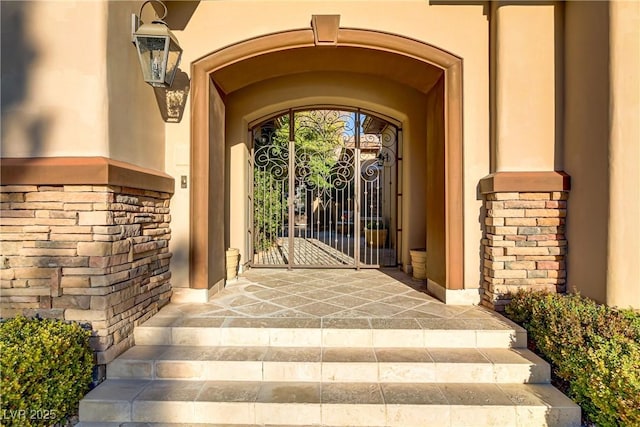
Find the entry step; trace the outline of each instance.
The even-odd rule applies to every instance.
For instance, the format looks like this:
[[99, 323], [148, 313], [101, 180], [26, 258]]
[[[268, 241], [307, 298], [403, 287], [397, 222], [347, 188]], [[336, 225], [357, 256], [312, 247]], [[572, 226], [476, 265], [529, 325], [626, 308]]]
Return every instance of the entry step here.
[[262, 381], [385, 382], [410, 382], [437, 383], [460, 382], [485, 383], [548, 383], [550, 379], [549, 365], [528, 349], [493, 348], [489, 349], [403, 348], [236, 347], [170, 346], [138, 346], [132, 348], [108, 365], [107, 374], [110, 379], [209, 380], [224, 381]]
[[283, 318], [226, 318], [196, 317], [177, 319], [170, 317], [155, 317], [135, 329], [134, 333], [136, 345], [234, 346], [311, 347], [378, 347], [483, 348], [526, 348], [526, 330], [506, 319], [399, 319]]
[[234, 425], [265, 425], [380, 426], [440, 426], [444, 425], [471, 426], [513, 425], [522, 426], [580, 426], [580, 408], [549, 384], [486, 384], [382, 383], [253, 382], [108, 380], [91, 392], [80, 402], [80, 418], [85, 422], [200, 423]]

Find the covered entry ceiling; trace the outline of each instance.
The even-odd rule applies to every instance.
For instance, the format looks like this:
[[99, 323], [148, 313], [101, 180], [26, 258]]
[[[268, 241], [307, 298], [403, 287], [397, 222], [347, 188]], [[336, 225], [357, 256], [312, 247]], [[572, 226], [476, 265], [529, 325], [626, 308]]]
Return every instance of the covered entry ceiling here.
[[256, 56], [230, 65], [214, 72], [213, 78], [219, 88], [226, 94], [236, 91], [252, 84], [272, 78], [315, 71], [335, 71], [366, 74], [384, 78], [406, 85], [426, 95], [443, 73], [442, 69], [409, 57], [383, 51], [373, 51], [369, 49], [344, 46], [342, 47], [307, 47], [275, 52]]

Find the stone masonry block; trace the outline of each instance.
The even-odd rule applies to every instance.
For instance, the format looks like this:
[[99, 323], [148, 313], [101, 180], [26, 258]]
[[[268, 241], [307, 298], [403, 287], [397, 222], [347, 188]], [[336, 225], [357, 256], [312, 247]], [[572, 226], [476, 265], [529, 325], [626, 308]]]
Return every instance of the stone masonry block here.
[[67, 242], [89, 242], [93, 240], [92, 236], [89, 234], [65, 234], [67, 233], [61, 234], [51, 233], [48, 238], [52, 241]]
[[0, 201], [5, 202], [22, 202], [24, 201], [24, 197], [25, 195], [19, 192], [4, 192], [6, 191], [4, 187], [2, 188], [3, 192], [0, 193]]
[[[14, 255], [19, 255], [22, 248], [23, 248], [24, 242], [18, 240], [9, 242], [4, 241], [0, 240], [0, 254], [5, 256]], [[6, 236], [6, 234], [0, 235], [0, 239], [4, 239]], [[6, 260], [6, 258], [3, 259]]]
[[60, 297], [62, 294], [62, 288], [61, 284], [62, 276], [62, 268], [58, 267], [51, 276], [49, 288], [50, 288], [50, 296], [55, 297]]
[[538, 227], [519, 227], [517, 233], [517, 234], [524, 235], [531, 235], [540, 234], [542, 230]]
[[519, 199], [522, 200], [550, 200], [553, 194], [549, 193], [519, 193]]
[[536, 226], [538, 221], [534, 218], [518, 218], [512, 217], [514, 218], [505, 218], [505, 225], [508, 226]]
[[547, 201], [541, 200], [510, 200], [508, 201], [504, 201], [504, 205], [505, 209], [545, 209]]
[[4, 289], [2, 292], [2, 296], [49, 296], [50, 291], [48, 287], [31, 287], [27, 288], [16, 288]]
[[544, 278], [548, 277], [547, 270], [531, 270], [527, 272], [527, 278], [531, 278], [535, 279]]
[[541, 226], [559, 226], [565, 224], [565, 218], [556, 217], [554, 218], [536, 218], [536, 225]]
[[63, 188], [64, 192], [90, 192], [95, 191], [91, 185], [64, 185]]
[[109, 273], [109, 270], [106, 268], [63, 268], [63, 277], [72, 276], [85, 276], [104, 275]]
[[13, 280], [15, 277], [15, 273], [13, 269], [7, 269], [0, 269], [0, 280]]
[[65, 320], [72, 321], [84, 321], [103, 320], [107, 320], [107, 311], [103, 310], [95, 310], [73, 309], [70, 308], [65, 310], [64, 315]]
[[537, 264], [533, 261], [515, 261], [511, 262], [507, 262], [505, 263], [505, 267], [506, 269], [517, 270], [530, 270], [535, 269], [536, 265]]
[[77, 226], [51, 226], [51, 233], [56, 234], [90, 234], [92, 230], [90, 226]]
[[567, 250], [565, 245], [562, 247], [549, 247], [547, 248], [549, 255], [566, 255]]
[[537, 269], [542, 270], [564, 270], [566, 267], [564, 262], [550, 261], [538, 261], [536, 264]]
[[78, 255], [85, 256], [107, 256], [112, 254], [112, 250], [113, 244], [108, 242], [79, 242], [77, 249]]
[[25, 256], [76, 256], [76, 249], [66, 249], [44, 248], [24, 248], [20, 250], [20, 255]]
[[65, 203], [63, 209], [66, 211], [78, 211], [76, 212], [85, 211], [93, 211], [93, 204], [91, 203]]
[[95, 234], [114, 235], [120, 235], [122, 232], [122, 226], [114, 225], [110, 226], [93, 226], [91, 231]]
[[515, 246], [522, 247], [534, 247], [538, 246], [537, 242], [535, 241], [516, 241], [516, 242]]
[[514, 192], [507, 192], [503, 193], [493, 193], [487, 196], [493, 196], [490, 198], [488, 197], [488, 200], [496, 200], [500, 201], [509, 200], [518, 200], [520, 197], [520, 193]]
[[[35, 218], [35, 210], [18, 210], [10, 209], [8, 210], [4, 210], [0, 211], [0, 216], [3, 220], [4, 224], [8, 218]], [[33, 224], [33, 219], [28, 223], [25, 225]], [[17, 224], [20, 225], [22, 224]]]
[[485, 217], [485, 225], [490, 226], [501, 226], [505, 225], [505, 219], [503, 218], [489, 217]]
[[492, 273], [492, 277], [498, 278], [502, 278], [506, 279], [511, 278], [526, 278], [527, 276], [527, 271], [525, 270], [509, 270], [503, 269], [505, 270], [494, 270]]
[[90, 212], [79, 212], [79, 225], [114, 225], [114, 220], [113, 213], [108, 211], [92, 211]]
[[72, 211], [49, 211], [49, 218], [64, 219], [70, 219], [77, 220], [78, 218], [78, 212]]
[[56, 202], [35, 202], [13, 203], [11, 205], [11, 209], [18, 210], [62, 210], [64, 206], [62, 202]]
[[116, 255], [117, 254], [121, 254], [128, 253], [131, 249], [131, 241], [129, 240], [121, 240], [113, 243], [112, 250], [112, 254]]
[[567, 241], [565, 240], [541, 240], [537, 242], [538, 247], [539, 246], [553, 247], [560, 246], [567, 246]]
[[505, 240], [516, 241], [525, 241], [527, 238], [527, 236], [523, 235], [507, 235], [506, 237], [505, 235]]
[[505, 262], [499, 262], [485, 259], [483, 265], [487, 268], [493, 270], [504, 269], [505, 267]]
[[525, 209], [492, 209], [487, 211], [487, 215], [490, 217], [501, 217], [506, 218], [521, 217], [525, 217]]
[[110, 267], [118, 265], [126, 264], [129, 258], [128, 254], [119, 254], [121, 255], [116, 255], [101, 257], [90, 257], [89, 262], [89, 267]]
[[528, 217], [566, 217], [566, 210], [558, 209], [531, 209], [525, 211], [525, 216]]
[[30, 267], [25, 268], [15, 268], [14, 271], [16, 279], [49, 279], [54, 272], [55, 268], [46, 268]]
[[518, 227], [495, 227], [493, 231], [493, 234], [500, 235], [513, 235], [518, 234]]
[[504, 248], [505, 254], [508, 255], [550, 255], [550, 250], [553, 248], [541, 247], [514, 247], [510, 248]]
[[565, 235], [561, 234], [537, 234], [533, 235], [527, 236], [527, 239], [533, 241], [546, 241], [550, 240], [555, 241], [563, 240]]
[[29, 225], [23, 227], [23, 232], [26, 233], [48, 233], [52, 230], [50, 226], [40, 225]]
[[90, 303], [91, 297], [82, 295], [64, 295], [57, 298], [53, 298], [53, 308], [67, 308], [83, 310], [88, 310], [90, 307]]
[[129, 278], [129, 272], [127, 271], [117, 273], [99, 276], [93, 276], [90, 278], [91, 282], [91, 287], [100, 287], [112, 285], [112, 284], [125, 281]]
[[31, 185], [7, 185], [5, 186], [1, 186], [0, 189], [3, 193], [1, 194], [10, 193], [22, 193], [33, 192], [38, 190], [37, 186]]
[[61, 279], [61, 288], [85, 288], [90, 287], [90, 281], [89, 277], [83, 276], [63, 276]]

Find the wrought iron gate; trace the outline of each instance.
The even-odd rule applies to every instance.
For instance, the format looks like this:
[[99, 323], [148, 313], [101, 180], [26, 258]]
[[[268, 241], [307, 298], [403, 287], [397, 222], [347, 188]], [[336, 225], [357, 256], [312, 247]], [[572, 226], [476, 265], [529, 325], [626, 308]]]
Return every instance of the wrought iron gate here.
[[251, 131], [253, 140], [252, 171], [252, 224], [253, 266], [358, 268], [396, 265], [396, 249], [400, 233], [398, 213], [398, 129], [386, 121], [359, 111], [319, 110], [291, 111], [255, 126]]

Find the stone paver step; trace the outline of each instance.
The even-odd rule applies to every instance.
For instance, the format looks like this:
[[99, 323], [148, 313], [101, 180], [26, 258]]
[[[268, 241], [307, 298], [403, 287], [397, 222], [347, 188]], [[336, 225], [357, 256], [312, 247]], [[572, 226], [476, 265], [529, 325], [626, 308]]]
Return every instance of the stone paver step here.
[[378, 319], [356, 318], [235, 318], [205, 317], [176, 318], [156, 316], [134, 330], [136, 345], [236, 346], [309, 347], [375, 347], [486, 348], [526, 348], [526, 330], [508, 320], [484, 319], [415, 319], [393, 318]]
[[251, 382], [108, 380], [87, 395], [80, 403], [80, 419], [84, 422], [195, 423], [216, 423], [230, 425], [253, 425], [257, 424], [353, 426], [439, 426], [447, 425], [464, 426], [580, 426], [580, 408], [549, 384], [446, 384], [424, 383], [418, 384], [388, 383]]
[[243, 347], [163, 346], [135, 346], [108, 365], [107, 374], [110, 379], [212, 380], [223, 381], [255, 381], [396, 382], [446, 383], [451, 382], [490, 383], [548, 383], [550, 379], [549, 365], [529, 350], [500, 348], [482, 349], [468, 348], [395, 348]]

